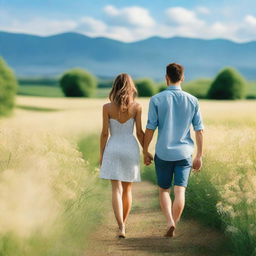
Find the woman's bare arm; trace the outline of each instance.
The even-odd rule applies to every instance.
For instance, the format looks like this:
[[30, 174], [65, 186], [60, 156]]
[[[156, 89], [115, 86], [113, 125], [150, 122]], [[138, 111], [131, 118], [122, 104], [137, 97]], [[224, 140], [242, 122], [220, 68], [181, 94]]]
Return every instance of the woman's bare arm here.
[[105, 147], [108, 139], [109, 133], [109, 119], [108, 110], [108, 106], [106, 103], [103, 107], [102, 116], [103, 117], [102, 128], [100, 139], [100, 162], [99, 160], [100, 165], [102, 164], [102, 160]]
[[147, 129], [146, 128], [144, 139], [143, 153], [144, 155], [144, 164], [146, 165], [150, 165], [153, 159], [153, 157], [151, 153], [149, 153], [148, 149], [151, 142], [152, 141], [155, 130]]
[[143, 147], [144, 143], [144, 132], [142, 128], [142, 123], [141, 119], [142, 113], [142, 108], [140, 104], [138, 104], [135, 118], [136, 126], [136, 134], [139, 141], [142, 147]]

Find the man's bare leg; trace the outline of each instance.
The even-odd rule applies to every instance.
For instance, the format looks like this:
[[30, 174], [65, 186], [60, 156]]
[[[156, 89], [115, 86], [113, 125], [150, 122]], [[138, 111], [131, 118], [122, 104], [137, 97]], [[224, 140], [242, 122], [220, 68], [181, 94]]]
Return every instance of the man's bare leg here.
[[185, 192], [186, 188], [182, 186], [174, 186], [174, 194], [175, 196], [172, 207], [172, 213], [173, 219], [175, 223], [175, 226], [179, 221], [181, 216], [184, 208], [185, 202]]
[[172, 214], [172, 202], [170, 196], [170, 189], [167, 189], [159, 188], [159, 193], [160, 205], [163, 213], [166, 218], [167, 224], [167, 229], [168, 229], [172, 226], [173, 226], [175, 227], [175, 223]]

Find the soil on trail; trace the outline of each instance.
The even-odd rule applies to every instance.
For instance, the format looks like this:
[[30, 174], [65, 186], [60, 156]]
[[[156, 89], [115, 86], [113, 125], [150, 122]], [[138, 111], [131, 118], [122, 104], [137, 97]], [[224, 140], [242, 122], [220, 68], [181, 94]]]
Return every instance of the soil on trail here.
[[91, 236], [86, 250], [83, 256], [139, 256], [150, 255], [161, 256], [165, 255], [180, 256], [189, 256], [193, 255], [200, 256], [225, 256], [232, 255], [225, 245], [227, 241], [222, 233], [206, 227], [193, 220], [182, 219], [177, 228], [176, 235], [174, 238], [167, 238], [163, 237], [165, 230], [165, 220], [159, 208], [157, 195], [155, 186], [147, 182], [144, 182], [133, 185], [133, 208], [127, 224], [126, 231], [127, 239], [119, 239], [115, 237], [117, 228], [111, 206], [111, 201], [109, 205], [108, 215], [105, 220]]

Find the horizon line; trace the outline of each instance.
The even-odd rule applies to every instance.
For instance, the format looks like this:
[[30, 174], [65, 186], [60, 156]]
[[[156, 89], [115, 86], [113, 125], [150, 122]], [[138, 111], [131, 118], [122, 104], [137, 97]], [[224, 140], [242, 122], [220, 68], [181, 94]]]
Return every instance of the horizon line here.
[[46, 35], [42, 35], [34, 34], [23, 32], [16, 32], [12, 31], [0, 30], [0, 33], [4, 33], [15, 34], [32, 36], [44, 38], [56, 36], [66, 34], [76, 34], [89, 38], [94, 39], [98, 39], [102, 38], [118, 42], [128, 44], [130, 44], [145, 41], [154, 38], [158, 38], [164, 40], [172, 39], [177, 38], [200, 40], [207, 41], [211, 41], [220, 40], [227, 41], [238, 44], [244, 44], [256, 42], [256, 40], [246, 41], [236, 41], [231, 39], [225, 38], [206, 38], [192, 37], [182, 36], [178, 35], [170, 37], [166, 37], [158, 36], [159, 35], [147, 37], [143, 39], [132, 41], [129, 42], [120, 40], [114, 39], [110, 37], [104, 36], [91, 36], [75, 31], [69, 31], [52, 34]]

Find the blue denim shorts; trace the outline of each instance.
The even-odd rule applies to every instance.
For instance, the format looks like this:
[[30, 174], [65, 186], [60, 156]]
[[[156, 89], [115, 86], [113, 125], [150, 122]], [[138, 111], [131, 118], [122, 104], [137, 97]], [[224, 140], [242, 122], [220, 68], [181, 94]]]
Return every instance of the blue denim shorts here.
[[169, 189], [172, 185], [173, 179], [174, 181], [174, 185], [179, 186], [187, 187], [188, 183], [188, 180], [191, 172], [192, 164], [192, 156], [188, 158], [182, 160], [174, 161], [167, 161], [160, 159], [155, 153], [154, 160], [158, 186], [165, 189]]

